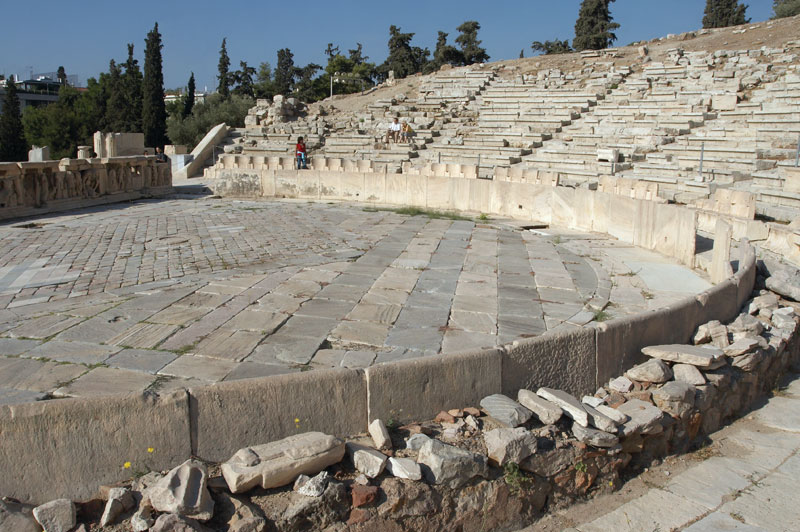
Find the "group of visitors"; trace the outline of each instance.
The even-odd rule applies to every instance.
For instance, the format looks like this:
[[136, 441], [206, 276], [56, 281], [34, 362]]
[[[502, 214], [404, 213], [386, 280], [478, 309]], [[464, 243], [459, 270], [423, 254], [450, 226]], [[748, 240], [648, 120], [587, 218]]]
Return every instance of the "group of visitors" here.
[[387, 131], [386, 144], [388, 144], [392, 141], [396, 143], [410, 143], [413, 131], [408, 123], [404, 121], [401, 124], [396, 116], [389, 127], [389, 130]]
[[[387, 130], [386, 145], [391, 142], [398, 143], [410, 143], [413, 131], [409, 124], [403, 120], [402, 124], [396, 116]], [[297, 139], [295, 151], [296, 157], [296, 169], [308, 169], [307, 162], [307, 151], [306, 144], [302, 136]]]

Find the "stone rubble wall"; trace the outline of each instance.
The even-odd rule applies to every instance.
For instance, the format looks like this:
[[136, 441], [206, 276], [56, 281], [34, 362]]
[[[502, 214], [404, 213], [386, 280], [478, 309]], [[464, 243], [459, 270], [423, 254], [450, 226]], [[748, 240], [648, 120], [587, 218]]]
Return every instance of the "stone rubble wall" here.
[[170, 165], [161, 163], [153, 156], [119, 157], [87, 159], [63, 159], [59, 161], [0, 163], [0, 219], [6, 219], [71, 209], [133, 199], [172, 192], [172, 175]]

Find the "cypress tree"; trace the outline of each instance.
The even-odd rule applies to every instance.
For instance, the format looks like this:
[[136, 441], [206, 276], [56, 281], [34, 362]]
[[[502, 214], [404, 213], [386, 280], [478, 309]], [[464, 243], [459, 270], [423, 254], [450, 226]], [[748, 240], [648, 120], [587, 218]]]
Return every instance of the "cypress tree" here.
[[597, 50], [606, 48], [612, 44], [617, 38], [613, 30], [619, 29], [619, 24], [612, 22], [613, 19], [610, 14], [609, 5], [615, 0], [583, 0], [575, 26], [575, 38], [573, 42], [573, 48], [577, 51], [589, 49]]
[[126, 104], [122, 82], [121, 70], [113, 59], [109, 62], [109, 73], [106, 81], [107, 97], [104, 124], [106, 131], [111, 132], [122, 132], [126, 131], [126, 124], [124, 114], [124, 108]]
[[389, 71], [394, 71], [395, 78], [404, 78], [420, 71], [424, 65], [420, 65], [423, 50], [411, 46], [410, 43], [415, 33], [402, 33], [399, 27], [391, 25], [389, 29], [390, 36], [388, 43], [389, 53], [386, 60], [379, 68], [380, 72], [387, 77]]
[[2, 114], [0, 114], [0, 161], [5, 162], [12, 162], [27, 161], [27, 152], [28, 148], [24, 135], [24, 130], [20, 115], [20, 105], [14, 76], [10, 76], [6, 84], [6, 92], [3, 104]]
[[219, 62], [218, 65], [218, 75], [217, 77], [219, 82], [217, 91], [222, 97], [227, 99], [230, 95], [231, 77], [229, 72], [230, 62], [226, 47], [226, 38], [224, 38], [221, 45]]
[[168, 141], [166, 133], [166, 108], [164, 100], [164, 94], [162, 64], [162, 56], [161, 51], [163, 47], [157, 23], [156, 22], [153, 29], [149, 32], [145, 41], [145, 57], [143, 87], [142, 126], [145, 139], [145, 145], [151, 147], [163, 147]]
[[287, 96], [291, 93], [294, 85], [295, 73], [296, 75], [293, 59], [293, 55], [289, 48], [277, 50], [277, 65], [274, 74], [274, 83], [276, 94]]
[[62, 85], [65, 85], [67, 82], [67, 76], [65, 70], [63, 66], [59, 66], [57, 72], [57, 78]]
[[719, 28], [743, 24], [750, 21], [745, 17], [747, 6], [739, 4], [738, 0], [707, 0], [703, 20], [703, 28]]
[[195, 79], [192, 71], [187, 86], [187, 91], [186, 95], [184, 99], [184, 106], [182, 112], [182, 116], [185, 118], [191, 115], [192, 110], [194, 106], [195, 100]]
[[121, 89], [124, 102], [124, 106], [121, 111], [123, 118], [124, 128], [118, 131], [131, 132], [142, 132], [143, 104], [143, 77], [139, 67], [138, 62], [134, 57], [134, 44], [128, 44], [128, 57], [124, 64], [125, 72], [121, 76]]

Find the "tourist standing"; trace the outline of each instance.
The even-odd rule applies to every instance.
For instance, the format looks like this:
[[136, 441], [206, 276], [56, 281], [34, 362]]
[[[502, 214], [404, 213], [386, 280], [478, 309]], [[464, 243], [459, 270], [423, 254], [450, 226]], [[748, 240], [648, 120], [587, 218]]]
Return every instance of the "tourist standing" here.
[[296, 157], [297, 169], [308, 169], [307, 160], [306, 145], [302, 136], [298, 137], [296, 147]]

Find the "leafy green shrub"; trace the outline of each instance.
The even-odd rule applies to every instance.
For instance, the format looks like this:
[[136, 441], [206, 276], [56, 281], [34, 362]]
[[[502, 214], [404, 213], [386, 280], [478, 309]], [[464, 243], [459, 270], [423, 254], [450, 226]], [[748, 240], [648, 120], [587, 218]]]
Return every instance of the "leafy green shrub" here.
[[167, 128], [169, 137], [174, 144], [186, 145], [191, 149], [200, 141], [211, 128], [223, 122], [232, 127], [243, 127], [245, 117], [249, 109], [255, 105], [255, 101], [248, 96], [232, 95], [226, 99], [217, 94], [212, 94], [204, 102], [195, 104], [190, 115], [184, 118], [177, 114], [170, 116], [167, 120]]

